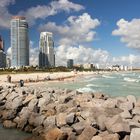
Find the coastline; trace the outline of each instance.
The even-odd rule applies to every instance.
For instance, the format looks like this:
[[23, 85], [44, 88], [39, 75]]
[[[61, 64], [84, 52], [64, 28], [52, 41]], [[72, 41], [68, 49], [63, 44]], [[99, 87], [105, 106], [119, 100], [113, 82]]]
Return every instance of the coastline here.
[[[40, 138], [42, 140], [65, 140], [69, 139], [80, 140], [95, 140], [104, 138], [117, 140], [125, 138], [130, 138], [130, 140], [134, 140], [139, 135], [140, 129], [139, 121], [140, 109], [140, 100], [135, 99], [135, 96], [129, 95], [126, 97], [115, 97], [113, 98], [101, 93], [83, 93], [73, 90], [66, 89], [41, 87], [34, 85], [30, 86], [20, 87], [12, 86], [4, 87], [0, 86], [0, 119], [2, 123], [5, 128], [16, 128], [28, 132], [32, 133], [35, 135], [34, 139], [36, 140]], [[30, 140], [31, 138], [27, 139]]]

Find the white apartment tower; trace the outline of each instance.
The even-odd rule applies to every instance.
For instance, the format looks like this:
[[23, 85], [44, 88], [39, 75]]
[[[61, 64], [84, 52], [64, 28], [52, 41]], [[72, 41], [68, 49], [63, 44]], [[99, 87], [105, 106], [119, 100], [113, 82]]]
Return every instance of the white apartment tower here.
[[26, 17], [18, 16], [14, 16], [13, 18], [12, 16], [11, 25], [11, 40], [12, 56], [12, 65], [13, 67], [28, 66], [29, 64], [29, 47], [28, 30], [28, 24], [25, 18]]
[[50, 32], [41, 32], [40, 36], [39, 47], [39, 66], [42, 67], [54, 67], [55, 65], [55, 58], [54, 49], [53, 34]]

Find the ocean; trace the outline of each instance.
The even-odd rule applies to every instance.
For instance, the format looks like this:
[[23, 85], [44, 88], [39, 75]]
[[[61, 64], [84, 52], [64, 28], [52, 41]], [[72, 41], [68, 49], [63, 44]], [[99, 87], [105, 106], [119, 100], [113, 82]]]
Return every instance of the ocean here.
[[113, 97], [118, 96], [122, 96], [133, 95], [137, 97], [139, 97], [140, 95], [140, 72], [115, 72], [111, 73], [108, 73], [84, 76], [78, 78], [74, 81], [70, 82], [65, 82], [53, 83], [53, 85], [49, 85], [47, 86], [51, 86], [63, 88], [73, 89], [77, 90], [81, 92], [101, 92], [109, 95]]

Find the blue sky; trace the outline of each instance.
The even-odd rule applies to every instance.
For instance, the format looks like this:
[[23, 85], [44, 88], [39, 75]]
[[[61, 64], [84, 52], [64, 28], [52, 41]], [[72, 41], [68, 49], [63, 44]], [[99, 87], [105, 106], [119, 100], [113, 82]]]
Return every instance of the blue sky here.
[[55, 1], [49, 0], [0, 0], [0, 12], [1, 16], [0, 21], [0, 33], [5, 41], [6, 52], [8, 48], [8, 56], [11, 52], [10, 47], [10, 20], [12, 16], [17, 15], [21, 15], [26, 16], [29, 26], [30, 52], [30, 58], [31, 64], [37, 64], [37, 60], [39, 39], [39, 35], [41, 31], [48, 31], [53, 32], [54, 36], [56, 56], [56, 61], [57, 65], [66, 65], [66, 59], [71, 58], [75, 60], [75, 63], [97, 63], [106, 65], [117, 64], [140, 66], [140, 59], [139, 55], [140, 43], [140, 13], [139, 15], [140, 7], [140, 0], [53, 0]]

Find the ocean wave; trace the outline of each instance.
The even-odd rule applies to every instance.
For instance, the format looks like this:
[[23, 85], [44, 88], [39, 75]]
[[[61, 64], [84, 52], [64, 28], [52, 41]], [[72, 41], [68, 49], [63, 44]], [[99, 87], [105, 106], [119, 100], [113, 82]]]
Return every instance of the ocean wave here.
[[139, 82], [139, 80], [137, 79], [126, 77], [124, 77], [124, 81], [131, 82]]
[[106, 75], [102, 75], [103, 78], [108, 78], [110, 79], [117, 78], [112, 76]]
[[88, 79], [85, 79], [86, 82], [90, 82], [98, 79], [99, 78], [92, 78]]
[[99, 85], [92, 84], [88, 84], [88, 85], [85, 86], [87, 87], [99, 87]]
[[76, 91], [88, 93], [89, 92], [94, 92], [96, 91], [90, 88], [85, 87], [83, 88], [76, 89], [78, 90]]

